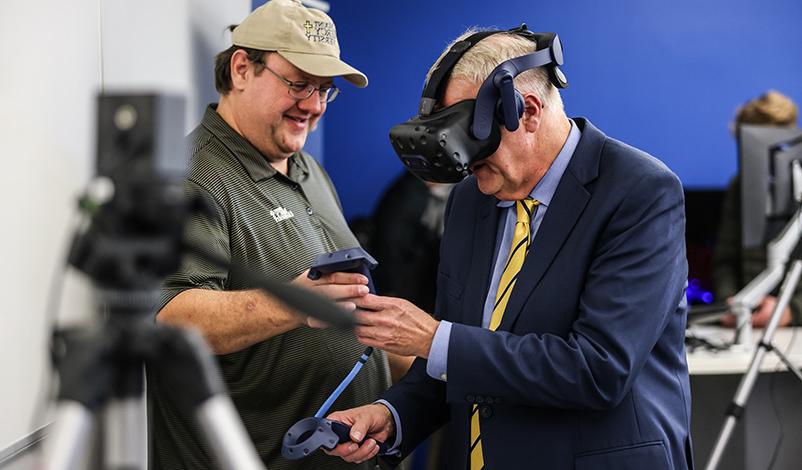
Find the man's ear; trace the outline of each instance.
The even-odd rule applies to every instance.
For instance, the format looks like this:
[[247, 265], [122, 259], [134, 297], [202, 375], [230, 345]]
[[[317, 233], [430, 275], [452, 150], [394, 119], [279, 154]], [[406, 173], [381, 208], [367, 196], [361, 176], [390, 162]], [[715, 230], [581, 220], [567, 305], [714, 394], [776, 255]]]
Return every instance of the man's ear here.
[[541, 99], [536, 95], [531, 93], [523, 95], [524, 101], [524, 112], [521, 121], [524, 128], [529, 132], [535, 132], [539, 127], [540, 123], [543, 118], [544, 109], [544, 105]]
[[232, 91], [244, 91], [251, 74], [251, 63], [245, 50], [239, 49], [232, 54], [230, 61], [230, 71], [231, 75]]

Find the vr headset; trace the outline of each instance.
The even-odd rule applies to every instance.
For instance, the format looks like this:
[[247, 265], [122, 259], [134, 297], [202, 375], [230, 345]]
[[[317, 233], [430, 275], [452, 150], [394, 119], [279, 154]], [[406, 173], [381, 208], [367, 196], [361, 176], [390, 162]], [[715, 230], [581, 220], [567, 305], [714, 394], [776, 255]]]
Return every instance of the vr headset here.
[[[510, 131], [516, 131], [525, 108], [523, 97], [514, 87], [513, 79], [522, 72], [538, 67], [547, 67], [550, 83], [559, 88], [567, 88], [567, 79], [559, 68], [563, 63], [563, 52], [559, 37], [554, 33], [533, 33], [523, 23], [520, 27], [507, 30], [478, 32], [454, 44], [438, 64], [424, 88], [417, 115], [406, 122], [395, 126], [390, 131], [390, 139], [394, 150], [409, 171], [425, 181], [455, 183], [465, 178], [470, 172], [470, 165], [493, 154], [499, 146], [501, 137], [500, 124]], [[475, 99], [464, 100], [434, 112], [435, 106], [443, 97], [452, 69], [465, 52], [486, 37], [502, 32], [512, 33], [530, 40], [536, 44], [536, 52], [508, 60], [498, 65], [483, 82]]]

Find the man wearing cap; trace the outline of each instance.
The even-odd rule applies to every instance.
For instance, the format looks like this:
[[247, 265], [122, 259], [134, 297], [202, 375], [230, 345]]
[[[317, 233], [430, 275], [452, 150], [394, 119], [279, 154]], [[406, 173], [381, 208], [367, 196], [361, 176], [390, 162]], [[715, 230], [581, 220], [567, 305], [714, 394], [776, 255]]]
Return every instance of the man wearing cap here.
[[[188, 191], [211, 201], [215, 215], [191, 220], [186, 237], [236, 265], [245, 266], [269, 277], [308, 287], [353, 309], [353, 299], [367, 294], [367, 278], [358, 274], [336, 273], [311, 282], [305, 272], [318, 254], [359, 246], [358, 242], [346, 225], [333, 185], [322, 167], [301, 148], [338, 91], [331, 78], [341, 76], [359, 88], [367, 85], [367, 77], [341, 60], [333, 20], [319, 10], [307, 9], [298, 0], [274, 0], [255, 10], [232, 32], [233, 46], [216, 56], [215, 77], [220, 103], [208, 107], [200, 125], [190, 134], [191, 159], [188, 174]], [[231, 396], [264, 464], [272, 470], [298, 468], [355, 468], [322, 452], [292, 463], [279, 456], [283, 433], [298, 420], [312, 415], [350, 370], [363, 349], [351, 331], [328, 329], [284, 307], [233, 273], [188, 256], [179, 272], [166, 279], [157, 320], [161, 323], [198, 328], [215, 353]], [[149, 375], [152, 469], [197, 469], [217, 468], [207, 445], [191, 417], [183, 416], [156, 378]], [[387, 355], [378, 350], [332, 408], [342, 409], [369, 403], [389, 386]], [[366, 462], [357, 468], [375, 468], [375, 463]]]

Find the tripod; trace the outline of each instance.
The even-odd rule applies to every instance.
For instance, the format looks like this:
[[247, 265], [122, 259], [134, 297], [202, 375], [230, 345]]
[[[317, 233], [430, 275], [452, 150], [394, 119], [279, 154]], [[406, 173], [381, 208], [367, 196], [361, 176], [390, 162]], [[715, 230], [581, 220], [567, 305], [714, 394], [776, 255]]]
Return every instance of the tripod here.
[[253, 470], [264, 468], [226, 391], [217, 366], [200, 335], [180, 329], [155, 325], [153, 315], [162, 279], [179, 268], [183, 253], [190, 251], [209, 262], [229, 269], [297, 311], [311, 315], [333, 326], [352, 326], [354, 320], [334, 304], [308, 291], [264, 278], [183, 241], [184, 222], [192, 210], [204, 210], [204, 200], [185, 198], [182, 172], [175, 169], [186, 163], [183, 148], [183, 99], [152, 95], [104, 95], [99, 98], [97, 171], [103, 186], [111, 186], [111, 191], [91, 187], [79, 205], [90, 218], [90, 223], [75, 235], [67, 262], [89, 276], [96, 288], [99, 304], [106, 308], [105, 318], [92, 327], [55, 331], [53, 339], [53, 362], [60, 378], [57, 413], [53, 434], [45, 441], [45, 466], [49, 470], [74, 469], [87, 448], [96, 412], [106, 409], [104, 467], [114, 469], [146, 469], [147, 463], [143, 422], [144, 366], [186, 415], [195, 417], [221, 468]]
[[[85, 453], [92, 428], [93, 416], [101, 407], [106, 406], [107, 437], [104, 455], [106, 469], [143, 469], [147, 467], [142, 436], [142, 398], [144, 390], [143, 366], [158, 379], [183, 414], [196, 418], [221, 467], [227, 469], [264, 469], [226, 391], [218, 369], [203, 339], [192, 331], [166, 326], [157, 327], [153, 322], [151, 308], [155, 302], [154, 291], [101, 291], [102, 303], [110, 309], [104, 324], [91, 330], [79, 328], [55, 332], [53, 361], [60, 376], [59, 405], [52, 438], [48, 439], [45, 450], [47, 469], [56, 470], [76, 468], [79, 457]], [[238, 267], [231, 267], [241, 277], [299, 311], [306, 312], [334, 326], [350, 326], [351, 320], [332, 303], [309, 292], [262, 278], [257, 274]], [[211, 263], [224, 264], [222, 260], [196, 247], [187, 247]]]
[[61, 332], [56, 339], [60, 351], [55, 360], [61, 381], [59, 405], [53, 437], [47, 442], [45, 456], [48, 470], [76, 468], [79, 457], [85, 453], [93, 421], [92, 414], [105, 405], [107, 429], [104, 453], [105, 468], [122, 469], [143, 469], [147, 467], [143, 451], [141, 420], [144, 386], [143, 365], [160, 379], [176, 402], [182, 404], [183, 412], [196, 417], [221, 466], [228, 469], [259, 469], [263, 468], [230, 400], [226, 395], [220, 375], [202, 338], [195, 334], [175, 328], [155, 327], [145, 308], [120, 298], [121, 303], [112, 307], [106, 325], [93, 331], [73, 330]]
[[802, 382], [802, 374], [781, 351], [774, 347], [772, 341], [781, 317], [791, 298], [799, 282], [802, 271], [802, 258], [800, 251], [800, 244], [797, 244], [793, 257], [793, 263], [781, 287], [779, 299], [773, 311], [769, 322], [759, 342], [747, 371], [742, 378], [732, 401], [725, 412], [726, 418], [705, 468], [707, 470], [715, 470], [718, 466], [733, 431], [737, 422], [743, 414], [747, 402], [757, 379], [762, 362], [768, 352], [773, 352], [798, 379]]

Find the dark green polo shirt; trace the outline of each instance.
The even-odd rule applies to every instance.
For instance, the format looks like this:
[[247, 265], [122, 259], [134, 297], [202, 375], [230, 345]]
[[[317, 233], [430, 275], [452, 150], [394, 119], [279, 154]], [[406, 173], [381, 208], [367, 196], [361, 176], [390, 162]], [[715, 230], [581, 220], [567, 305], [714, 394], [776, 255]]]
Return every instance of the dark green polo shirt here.
[[[288, 176], [278, 173], [256, 149], [230, 127], [210, 105], [201, 124], [188, 136], [191, 153], [187, 184], [189, 193], [200, 193], [215, 203], [216, 217], [193, 217], [187, 228], [186, 237], [236, 264], [246, 266], [274, 279], [288, 282], [307, 269], [318, 254], [359, 245], [347, 225], [331, 181], [317, 162], [302, 152], [289, 158]], [[350, 331], [302, 327], [258, 343], [241, 351], [216, 357], [229, 391], [247, 429], [267, 467], [272, 470], [307, 468], [374, 468], [375, 464], [350, 465], [320, 452], [303, 460], [289, 462], [280, 456], [281, 439], [285, 431], [299, 419], [312, 416], [350, 370], [364, 348]], [[216, 468], [209, 450], [193, 421], [179, 415], [175, 406], [159, 388], [159, 382], [149, 374], [152, 467], [160, 469], [197, 469]], [[239, 290], [253, 288], [246, 281], [188, 255], [180, 271], [165, 281], [159, 309], [185, 289]], [[389, 370], [385, 354], [377, 350], [357, 377], [332, 407], [331, 412], [373, 402], [389, 385]]]

